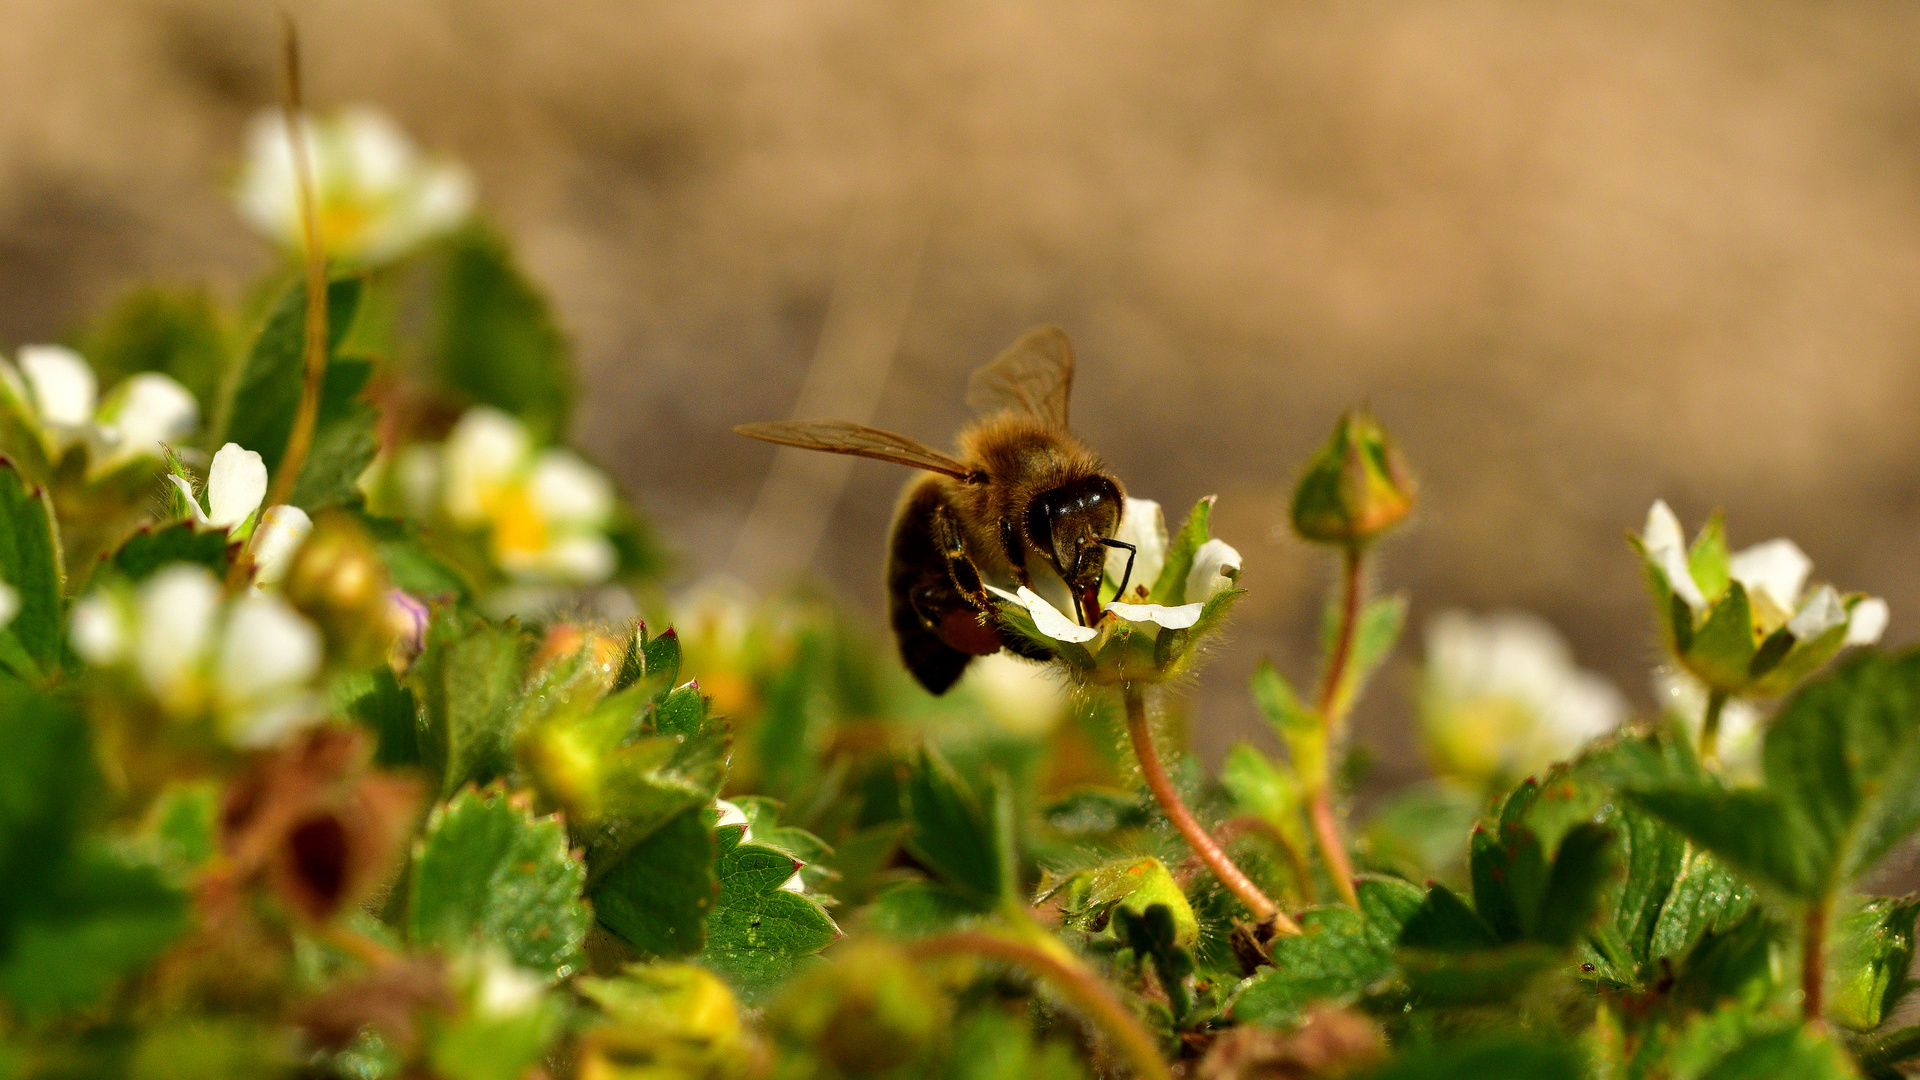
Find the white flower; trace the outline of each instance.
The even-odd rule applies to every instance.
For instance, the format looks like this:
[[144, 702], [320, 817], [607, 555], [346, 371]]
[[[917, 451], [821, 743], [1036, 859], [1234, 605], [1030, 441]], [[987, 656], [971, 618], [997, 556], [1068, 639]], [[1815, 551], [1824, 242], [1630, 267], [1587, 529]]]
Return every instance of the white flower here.
[[1576, 667], [1564, 640], [1547, 622], [1523, 612], [1501, 612], [1483, 617], [1450, 610], [1429, 623], [1420, 712], [1428, 742], [1441, 772], [1506, 783], [1572, 755], [1585, 743], [1616, 728], [1628, 713], [1624, 697], [1605, 679]]
[[204, 527], [233, 530], [248, 520], [259, 506], [267, 491], [267, 471], [260, 455], [229, 441], [214, 455], [207, 483], [207, 508], [203, 510], [188, 481], [181, 477], [170, 475], [169, 479], [180, 489], [197, 524]]
[[1105, 574], [1118, 586], [1125, 575], [1130, 554], [1133, 561], [1132, 573], [1128, 588], [1129, 594], [1139, 586], [1150, 592], [1156, 582], [1164, 565], [1169, 538], [1162, 507], [1157, 501], [1127, 497], [1124, 502], [1123, 514], [1112, 539], [1135, 546], [1132, 553], [1120, 548], [1110, 548], [1106, 554]]
[[[1040, 633], [1055, 640], [1070, 643], [1085, 643], [1099, 635], [1098, 628], [1075, 623], [1029, 587], [1021, 586], [1014, 594], [988, 584], [987, 589], [995, 595], [1028, 611]], [[1124, 620], [1137, 623], [1152, 623], [1167, 629], [1186, 629], [1196, 623], [1205, 605], [1199, 602], [1172, 607], [1155, 604], [1138, 605], [1114, 602], [1108, 604], [1105, 610]]]
[[252, 593], [227, 602], [219, 583], [205, 566], [181, 563], [163, 567], [130, 592], [110, 586], [83, 597], [71, 610], [68, 633], [75, 652], [94, 667], [130, 663], [144, 685], [168, 714], [187, 718], [211, 711], [223, 735], [236, 746], [264, 746], [321, 715], [318, 698], [309, 687], [323, 660], [320, 631], [277, 596]]
[[1241, 557], [1237, 550], [1222, 540], [1215, 538], [1207, 541], [1196, 551], [1186, 584], [1185, 597], [1189, 602], [1205, 602], [1224, 589], [1235, 587], [1240, 572]]
[[443, 499], [448, 516], [458, 525], [470, 527], [485, 524], [502, 491], [521, 474], [531, 450], [531, 438], [523, 424], [508, 414], [486, 405], [470, 409], [456, 424], [445, 443], [443, 457]]
[[[1798, 642], [1808, 642], [1837, 627], [1846, 625], [1845, 645], [1870, 644], [1878, 640], [1885, 627], [1889, 610], [1882, 599], [1870, 597], [1857, 599], [1850, 605], [1828, 584], [1804, 591], [1813, 562], [1791, 539], [1775, 538], [1729, 554], [1727, 561], [1727, 577], [1743, 585], [1757, 629], [1764, 635], [1784, 625]], [[1648, 559], [1659, 571], [1673, 593], [1682, 598], [1697, 615], [1719, 599], [1706, 596], [1690, 570], [1689, 554], [1678, 519], [1663, 500], [1652, 504], [1641, 540]]]
[[[352, 262], [381, 263], [401, 257], [427, 239], [457, 227], [469, 215], [474, 200], [471, 176], [459, 165], [427, 163], [393, 122], [372, 109], [356, 108], [320, 122], [302, 119], [301, 129], [313, 175], [321, 245], [331, 257]], [[269, 238], [292, 251], [305, 248], [295, 161], [285, 117], [277, 111], [260, 114], [249, 133], [249, 159], [238, 185], [237, 200], [242, 215]]]
[[92, 422], [96, 404], [97, 384], [93, 370], [77, 352], [61, 346], [49, 345], [30, 345], [19, 349], [19, 365], [25, 376], [35, 410], [42, 424], [53, 430], [69, 429], [75, 432]]
[[0, 580], [0, 627], [4, 627], [12, 622], [19, 612], [21, 604], [21, 597], [17, 589], [8, 583]]
[[495, 560], [503, 570], [522, 581], [574, 585], [595, 585], [607, 581], [618, 568], [619, 553], [604, 531], [616, 509], [616, 493], [609, 478], [572, 452], [554, 447], [534, 453], [531, 436], [519, 420], [497, 409], [481, 406], [466, 413], [447, 438], [438, 472], [445, 512], [455, 523], [468, 528], [487, 527]]
[[199, 423], [198, 405], [190, 391], [169, 377], [158, 373], [144, 372], [129, 377], [110, 395], [99, 411], [99, 430], [106, 452], [99, 468], [105, 469], [137, 457], [161, 457], [165, 447], [191, 433]]
[[299, 549], [313, 528], [312, 520], [304, 510], [288, 504], [270, 507], [263, 515], [252, 541], [252, 552], [255, 568], [255, 587], [276, 584], [285, 578]]
[[556, 448], [543, 451], [535, 460], [528, 479], [529, 490], [535, 508], [550, 521], [563, 526], [599, 527], [605, 523], [613, 511], [616, 499], [614, 487], [605, 475], [570, 451]]
[[971, 688], [985, 703], [987, 712], [1002, 730], [1018, 735], [1038, 737], [1055, 727], [1065, 712], [1070, 699], [1057, 673], [1045, 665], [1015, 657], [1005, 651], [975, 658], [966, 669], [964, 685]]

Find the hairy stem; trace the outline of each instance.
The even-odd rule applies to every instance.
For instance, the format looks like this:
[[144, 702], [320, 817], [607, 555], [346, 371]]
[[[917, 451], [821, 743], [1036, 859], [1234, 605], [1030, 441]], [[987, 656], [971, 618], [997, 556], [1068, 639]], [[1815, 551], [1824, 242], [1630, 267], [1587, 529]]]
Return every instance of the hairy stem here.
[[1326, 775], [1326, 762], [1344, 730], [1346, 713], [1351, 704], [1353, 679], [1350, 672], [1360, 616], [1364, 576], [1363, 549], [1356, 544], [1345, 549], [1342, 566], [1342, 596], [1335, 640], [1324, 675], [1317, 708], [1329, 754], [1322, 756], [1322, 776], [1301, 778], [1311, 786], [1310, 814], [1316, 839], [1330, 876], [1343, 902], [1358, 909], [1353, 870], [1333, 803], [1331, 776]]
[[1260, 925], [1282, 934], [1300, 934], [1300, 928], [1243, 873], [1187, 808], [1166, 772], [1153, 743], [1142, 692], [1136, 685], [1129, 684], [1123, 689], [1129, 735], [1135, 755], [1150, 789], [1163, 811], [1199, 857], [1230, 892], [1240, 899]]
[[1822, 1016], [1825, 966], [1825, 948], [1831, 899], [1824, 897], [1809, 905], [1803, 924], [1801, 984], [1803, 996], [1803, 1018], [1810, 1023], [1820, 1021]]
[[1305, 853], [1293, 840], [1272, 822], [1264, 818], [1252, 815], [1243, 815], [1226, 822], [1216, 833], [1216, 838], [1223, 846], [1235, 837], [1251, 832], [1264, 836], [1280, 848], [1298, 884], [1302, 896], [1311, 897], [1313, 890], [1313, 875]]
[[304, 328], [304, 377], [302, 393], [288, 441], [263, 509], [287, 502], [311, 448], [328, 360], [327, 271], [318, 223], [310, 155], [302, 119], [298, 48], [296, 35], [290, 20], [286, 30], [286, 90], [283, 106], [295, 164], [305, 248], [304, 260], [306, 305]]
[[1720, 690], [1712, 690], [1709, 695], [1703, 720], [1700, 738], [1699, 753], [1702, 762], [1711, 765], [1717, 760], [1717, 740], [1723, 712], [1728, 700], [1728, 693]]
[[1122, 1055], [1132, 1063], [1136, 1076], [1156, 1080], [1173, 1080], [1156, 1041], [1104, 983], [1069, 954], [1064, 956], [987, 932], [967, 931], [926, 938], [909, 946], [909, 954], [918, 959], [960, 955], [981, 956], [1017, 965], [1048, 982], [1108, 1035]]

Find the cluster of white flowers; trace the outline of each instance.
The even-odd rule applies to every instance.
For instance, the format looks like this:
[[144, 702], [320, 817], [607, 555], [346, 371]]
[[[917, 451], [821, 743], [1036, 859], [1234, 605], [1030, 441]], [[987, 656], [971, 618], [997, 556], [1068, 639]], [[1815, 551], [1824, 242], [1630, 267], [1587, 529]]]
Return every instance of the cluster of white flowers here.
[[1564, 638], [1546, 621], [1522, 612], [1502, 612], [1481, 616], [1453, 610], [1436, 616], [1428, 626], [1419, 713], [1432, 762], [1438, 772], [1479, 783], [1508, 784], [1573, 755], [1587, 742], [1616, 729], [1628, 713], [1626, 700], [1610, 681], [1576, 666]]
[[160, 569], [134, 589], [110, 587], [94, 591], [73, 606], [68, 633], [76, 654], [94, 666], [128, 665], [168, 714], [184, 718], [212, 714], [224, 738], [245, 748], [273, 744], [289, 731], [322, 715], [321, 702], [310, 686], [323, 658], [320, 631], [275, 594], [251, 591], [229, 601], [212, 573], [198, 564], [175, 564]]
[[[456, 228], [470, 215], [474, 199], [473, 180], [458, 164], [427, 162], [397, 126], [379, 112], [364, 107], [345, 110], [326, 120], [303, 119], [300, 126], [312, 168], [318, 228], [322, 248], [330, 258], [349, 263], [378, 264], [396, 260], [426, 240]], [[305, 249], [296, 162], [285, 116], [276, 111], [260, 114], [251, 128], [247, 161], [236, 191], [242, 216], [273, 241], [292, 251]]]
[[[1198, 622], [1207, 601], [1222, 590], [1235, 586], [1242, 562], [1238, 551], [1220, 539], [1209, 539], [1196, 550], [1186, 583], [1185, 603], [1176, 606], [1129, 602], [1117, 596], [1102, 609], [1120, 620], [1174, 630], [1190, 628]], [[1170, 542], [1161, 506], [1156, 501], [1127, 497], [1115, 539], [1134, 545], [1134, 564], [1127, 595], [1143, 598], [1164, 567]], [[1038, 632], [1059, 642], [1082, 644], [1093, 640], [1101, 633], [1099, 626], [1084, 626], [1063, 614], [1058, 606], [1026, 585], [1013, 592], [988, 584], [989, 592], [1028, 611]], [[1125, 570], [1128, 552], [1113, 548], [1107, 555], [1106, 573], [1117, 585]], [[1073, 607], [1060, 585], [1060, 599]], [[1059, 585], [1056, 578], [1047, 584]]]
[[120, 383], [103, 403], [99, 400], [96, 374], [84, 358], [73, 350], [57, 345], [29, 345], [18, 350], [18, 366], [0, 358], [0, 392], [9, 408], [37, 433], [48, 459], [57, 459], [75, 445], [85, 445], [89, 454], [89, 475], [98, 476], [137, 459], [162, 457], [166, 445], [191, 433], [199, 423], [198, 403], [187, 389], [166, 375], [149, 372], [136, 374]]
[[313, 522], [304, 510], [286, 503], [269, 508], [254, 521], [268, 487], [267, 471], [260, 454], [227, 442], [214, 456], [209, 472], [204, 509], [190, 482], [177, 474], [167, 477], [180, 491], [197, 527], [225, 531], [237, 539], [251, 536], [255, 589], [283, 580], [297, 550], [311, 530]]
[[463, 415], [443, 444], [409, 446], [395, 464], [395, 480], [410, 513], [423, 519], [442, 515], [464, 529], [486, 529], [495, 563], [511, 577], [528, 582], [582, 586], [605, 583], [618, 567], [618, 553], [607, 534], [617, 507], [615, 488], [606, 475], [566, 448], [537, 448], [521, 421], [497, 409], [480, 405]]

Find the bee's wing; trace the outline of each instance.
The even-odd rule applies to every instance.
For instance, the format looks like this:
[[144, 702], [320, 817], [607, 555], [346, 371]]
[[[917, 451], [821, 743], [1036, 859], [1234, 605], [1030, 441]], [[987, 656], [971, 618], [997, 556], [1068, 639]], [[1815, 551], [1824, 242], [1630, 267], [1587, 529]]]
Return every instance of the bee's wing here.
[[978, 472], [960, 460], [908, 437], [845, 421], [788, 421], [739, 425], [733, 431], [763, 441], [807, 449], [865, 457], [914, 467], [969, 482], [980, 480]]
[[1074, 363], [1071, 344], [1066, 334], [1057, 327], [1044, 326], [1029, 331], [993, 361], [973, 372], [966, 397], [967, 404], [984, 414], [1010, 409], [1022, 412], [1061, 430], [1068, 428], [1069, 402]]

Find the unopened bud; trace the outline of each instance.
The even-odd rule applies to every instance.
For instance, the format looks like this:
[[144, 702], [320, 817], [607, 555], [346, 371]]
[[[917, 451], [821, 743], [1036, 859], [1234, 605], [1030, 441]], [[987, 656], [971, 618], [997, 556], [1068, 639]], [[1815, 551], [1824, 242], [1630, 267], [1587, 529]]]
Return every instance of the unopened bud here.
[[282, 589], [287, 600], [322, 627], [335, 655], [369, 661], [385, 655], [393, 637], [389, 609], [391, 584], [385, 567], [369, 534], [349, 514], [322, 514], [292, 560]]
[[1327, 445], [1314, 457], [1295, 489], [1291, 520], [1297, 533], [1308, 541], [1352, 547], [1369, 543], [1406, 518], [1414, 505], [1415, 483], [1387, 433], [1366, 411], [1357, 408], [1343, 415]]

